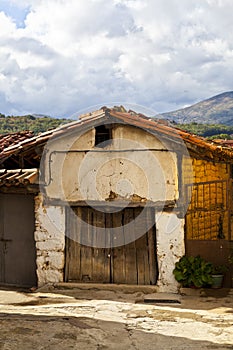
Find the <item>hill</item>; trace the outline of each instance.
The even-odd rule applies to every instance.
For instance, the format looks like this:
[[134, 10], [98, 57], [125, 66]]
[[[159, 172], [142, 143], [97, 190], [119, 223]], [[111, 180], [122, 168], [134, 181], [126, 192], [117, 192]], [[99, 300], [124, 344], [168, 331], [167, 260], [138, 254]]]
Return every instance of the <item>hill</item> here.
[[204, 137], [210, 140], [213, 139], [233, 139], [233, 126], [228, 126], [221, 124], [201, 124], [193, 122], [194, 123], [188, 124], [183, 124], [171, 123], [175, 125], [174, 126], [186, 131], [190, 132], [190, 133]]
[[32, 131], [36, 134], [55, 128], [62, 124], [70, 122], [72, 120], [67, 119], [63, 119], [53, 118], [45, 116], [38, 117], [38, 116], [31, 115], [19, 116], [4, 116], [6, 115], [0, 113], [0, 134], [4, 134], [21, 131], [28, 130]]
[[174, 111], [160, 114], [155, 116], [156, 118], [165, 119], [181, 124], [199, 123], [202, 124], [222, 124], [230, 126], [233, 126], [233, 91], [229, 91], [215, 96], [200, 102], [188, 107]]

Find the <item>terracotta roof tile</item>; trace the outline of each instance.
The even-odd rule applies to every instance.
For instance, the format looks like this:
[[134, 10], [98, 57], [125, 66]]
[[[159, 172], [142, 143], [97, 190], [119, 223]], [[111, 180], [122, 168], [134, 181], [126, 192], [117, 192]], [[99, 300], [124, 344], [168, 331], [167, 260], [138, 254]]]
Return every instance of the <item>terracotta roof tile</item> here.
[[19, 132], [11, 133], [0, 135], [0, 152], [9, 147], [10, 146], [16, 145], [21, 142], [28, 139], [33, 137], [34, 136], [33, 132], [29, 131], [21, 131]]
[[22, 186], [30, 184], [37, 184], [38, 182], [38, 169], [18, 169], [12, 170], [0, 169], [0, 187], [3, 186]]
[[215, 142], [221, 145], [233, 148], [233, 140], [218, 139], [215, 139]]

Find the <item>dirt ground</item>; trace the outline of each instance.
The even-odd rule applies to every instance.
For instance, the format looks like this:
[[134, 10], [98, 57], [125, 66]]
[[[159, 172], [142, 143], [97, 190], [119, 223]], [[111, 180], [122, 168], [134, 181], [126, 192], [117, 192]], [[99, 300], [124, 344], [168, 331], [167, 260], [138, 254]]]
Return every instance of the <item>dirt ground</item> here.
[[47, 291], [37, 291], [31, 292], [24, 290], [12, 290], [0, 289], [0, 350], [48, 350], [52, 349], [61, 350], [71, 349], [86, 350], [114, 349], [119, 350], [151, 350], [157, 349], [161, 350], [222, 349], [233, 349], [233, 291], [228, 291], [224, 295], [214, 292], [209, 294], [190, 296], [171, 295], [159, 294], [146, 296], [140, 291], [127, 293], [119, 290], [114, 291], [91, 289], [55, 289], [50, 287]]

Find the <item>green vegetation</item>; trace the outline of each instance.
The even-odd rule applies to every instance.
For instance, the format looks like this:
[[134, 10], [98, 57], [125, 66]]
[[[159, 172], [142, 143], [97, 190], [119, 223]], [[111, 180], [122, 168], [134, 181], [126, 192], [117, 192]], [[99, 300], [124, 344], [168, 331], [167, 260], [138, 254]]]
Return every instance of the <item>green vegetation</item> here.
[[218, 138], [221, 139], [233, 139], [233, 126], [228, 126], [221, 124], [201, 124], [194, 122], [193, 123], [187, 124], [173, 124], [177, 127], [181, 129], [200, 136], [210, 139], [214, 139]]
[[[6, 116], [0, 112], [0, 134], [4, 134], [21, 131], [28, 130], [32, 131], [36, 134], [55, 128], [61, 125], [73, 121], [68, 119], [61, 119], [44, 116], [39, 117], [31, 115], [19, 116]], [[210, 139], [220, 138], [223, 139], [233, 139], [233, 126], [228, 126], [221, 124], [201, 124], [193, 122], [189, 124], [180, 124], [174, 123], [174, 127], [175, 126], [181, 129], [200, 136]]]
[[189, 256], [191, 257], [185, 256], [181, 257], [179, 261], [175, 263], [175, 268], [173, 271], [176, 280], [181, 283], [183, 287], [206, 287], [212, 285], [212, 278], [213, 264], [204, 260], [203, 258], [198, 255], [197, 257]]
[[34, 132], [36, 134], [46, 131], [50, 129], [53, 129], [63, 124], [70, 122], [72, 120], [64, 119], [58, 119], [44, 116], [40, 117], [32, 116], [34, 115], [18, 116], [5, 116], [4, 114], [0, 113], [0, 134], [4, 134], [21, 131], [25, 130], [29, 130]]

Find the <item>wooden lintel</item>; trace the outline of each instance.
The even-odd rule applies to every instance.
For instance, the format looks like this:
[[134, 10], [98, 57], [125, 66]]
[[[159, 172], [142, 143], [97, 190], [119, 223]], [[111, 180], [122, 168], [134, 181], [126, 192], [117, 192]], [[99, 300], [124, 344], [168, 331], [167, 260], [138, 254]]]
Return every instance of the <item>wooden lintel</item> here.
[[4, 194], [8, 193], [15, 194], [28, 194], [26, 193], [38, 194], [39, 192], [39, 186], [37, 185], [28, 184], [30, 185], [22, 186], [8, 186], [10, 187], [5, 186], [1, 186], [0, 189], [0, 193], [4, 193]]
[[143, 202], [138, 201], [138, 202], [115, 201], [87, 201], [83, 200], [77, 201], [67, 201], [54, 198], [49, 198], [45, 196], [44, 197], [44, 204], [52, 205], [57, 206], [55, 205], [64, 206], [69, 206], [73, 207], [80, 206], [107, 207], [111, 208], [112, 207], [117, 207], [121, 208], [130, 207], [150, 207], [155, 208], [158, 210], [162, 210], [164, 209], [169, 210], [173, 210], [176, 206], [176, 202], [174, 201], [169, 201]]

